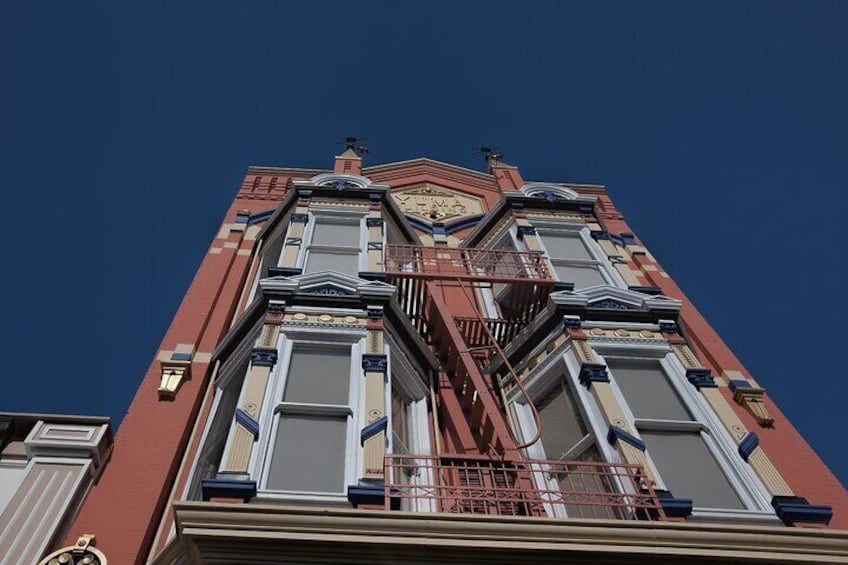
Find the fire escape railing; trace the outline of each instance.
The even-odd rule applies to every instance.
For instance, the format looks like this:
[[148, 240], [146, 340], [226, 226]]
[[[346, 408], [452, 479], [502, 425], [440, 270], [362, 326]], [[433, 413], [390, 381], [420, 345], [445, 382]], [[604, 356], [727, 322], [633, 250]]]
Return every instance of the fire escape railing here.
[[385, 460], [385, 508], [429, 512], [541, 517], [567, 517], [571, 518], [665, 520], [666, 516], [651, 483], [639, 465], [585, 461], [514, 459], [495, 459], [488, 457], [461, 455], [426, 456], [422, 455], [388, 455]]
[[[441, 363], [474, 435], [478, 439], [481, 450], [499, 454], [510, 453], [514, 455], [521, 446], [510, 430], [495, 382], [491, 375], [483, 376], [494, 356], [502, 357], [504, 371], [517, 381], [502, 348], [522, 330], [544, 307], [554, 284], [544, 254], [536, 252], [467, 248], [431, 247], [407, 245], [386, 245], [385, 266], [387, 282], [398, 287], [397, 296], [401, 306], [419, 332], [428, 338]], [[502, 305], [503, 319], [487, 319], [480, 316], [478, 301], [484, 288], [503, 297]], [[461, 301], [467, 313], [475, 313], [476, 317], [454, 315], [463, 308], [449, 307], [447, 295], [451, 292], [452, 299]]]

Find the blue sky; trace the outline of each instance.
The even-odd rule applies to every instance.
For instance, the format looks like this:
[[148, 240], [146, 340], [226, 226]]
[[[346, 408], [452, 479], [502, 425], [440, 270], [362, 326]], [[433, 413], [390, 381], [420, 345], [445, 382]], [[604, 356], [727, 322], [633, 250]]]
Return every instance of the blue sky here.
[[476, 2], [218, 3], [6, 3], [0, 10], [0, 179], [5, 201], [0, 326], [4, 354], [1, 410], [103, 414], [119, 422], [249, 164], [330, 167], [336, 136], [367, 135], [371, 164], [425, 156], [482, 169], [470, 147], [481, 142], [498, 145], [527, 179], [604, 183], [633, 228], [839, 477], [848, 483], [848, 453], [833, 424], [848, 393], [842, 360], [846, 309], [843, 294], [848, 78], [848, 2], [560, 3]]

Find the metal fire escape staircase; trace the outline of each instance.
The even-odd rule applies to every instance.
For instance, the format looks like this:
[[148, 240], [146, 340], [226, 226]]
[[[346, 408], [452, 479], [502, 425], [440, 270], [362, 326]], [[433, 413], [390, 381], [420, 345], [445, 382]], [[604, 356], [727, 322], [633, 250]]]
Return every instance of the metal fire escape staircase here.
[[[502, 349], [544, 308], [554, 285], [546, 260], [540, 252], [469, 248], [430, 247], [407, 245], [387, 245], [385, 256], [387, 282], [396, 286], [401, 306], [421, 335], [425, 336], [442, 364], [444, 377], [448, 379], [481, 451], [493, 455], [518, 456], [518, 450], [535, 441], [523, 443], [512, 434], [494, 375], [488, 374], [486, 370], [499, 357], [502, 374], [513, 382], [519, 381]], [[485, 318], [480, 313], [477, 293], [483, 289], [490, 289], [501, 297], [500, 306], [503, 318]], [[457, 316], [457, 311], [474, 315]]]
[[[520, 451], [539, 440], [542, 430], [540, 418], [532, 402], [537, 434], [524, 442], [513, 434], [499, 388], [503, 379], [526, 391], [503, 350], [541, 311], [555, 286], [547, 262], [542, 253], [510, 250], [387, 245], [385, 255], [387, 282], [396, 286], [399, 303], [420, 334], [426, 338], [441, 363], [440, 382], [441, 402], [451, 402], [450, 414], [467, 422], [475, 453], [398, 454], [386, 455], [385, 509], [522, 516], [566, 516], [590, 518], [660, 520], [667, 519], [651, 482], [640, 465], [589, 461], [539, 460], [527, 459]], [[489, 288], [496, 297], [502, 318], [486, 318], [480, 314], [480, 293]]]

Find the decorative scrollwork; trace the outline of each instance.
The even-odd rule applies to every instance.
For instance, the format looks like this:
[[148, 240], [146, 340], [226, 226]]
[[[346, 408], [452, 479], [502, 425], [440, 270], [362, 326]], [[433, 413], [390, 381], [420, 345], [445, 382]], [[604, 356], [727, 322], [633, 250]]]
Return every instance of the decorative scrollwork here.
[[78, 539], [76, 545], [60, 549], [44, 557], [39, 563], [39, 565], [108, 565], [106, 557], [104, 553], [94, 547], [95, 536], [90, 534], [85, 534]]

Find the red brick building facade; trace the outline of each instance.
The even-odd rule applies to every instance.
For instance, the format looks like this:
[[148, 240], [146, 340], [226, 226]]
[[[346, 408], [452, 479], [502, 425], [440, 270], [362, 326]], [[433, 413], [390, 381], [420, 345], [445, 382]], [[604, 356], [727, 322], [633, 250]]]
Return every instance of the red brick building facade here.
[[251, 166], [118, 430], [111, 459], [83, 502], [62, 545], [72, 546], [80, 535], [91, 534], [110, 563], [261, 562], [366, 562], [390, 558], [408, 561], [543, 561], [571, 556], [590, 562], [679, 561], [689, 559], [778, 562], [848, 560], [848, 493], [768, 397], [766, 375], [758, 382], [742, 365], [633, 232], [602, 186], [524, 181], [518, 169], [491, 155], [486, 173], [422, 158], [366, 168], [352, 146], [327, 170]]

